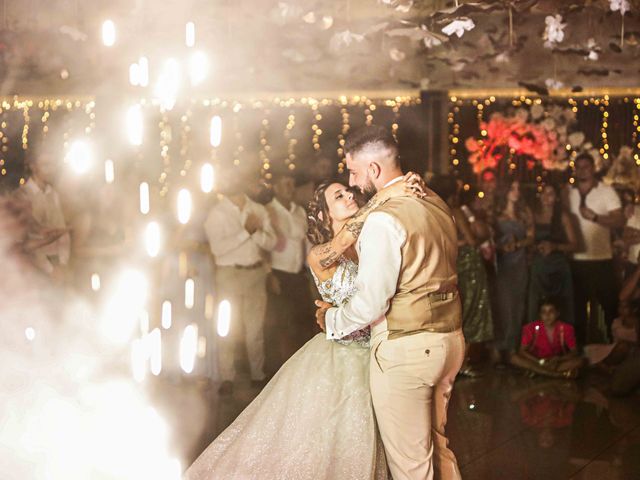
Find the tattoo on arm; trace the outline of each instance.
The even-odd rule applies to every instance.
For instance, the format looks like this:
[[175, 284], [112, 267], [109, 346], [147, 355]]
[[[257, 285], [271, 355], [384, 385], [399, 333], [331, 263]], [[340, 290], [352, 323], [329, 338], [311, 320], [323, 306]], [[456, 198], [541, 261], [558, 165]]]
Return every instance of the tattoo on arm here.
[[323, 268], [327, 268], [332, 265], [336, 261], [339, 256], [336, 252], [332, 251], [329, 251], [327, 255], [321, 258], [319, 262], [321, 267]]
[[361, 222], [356, 222], [351, 224], [347, 224], [346, 227], [347, 231], [357, 238], [360, 234], [362, 230], [364, 223], [364, 222], [359, 221]]

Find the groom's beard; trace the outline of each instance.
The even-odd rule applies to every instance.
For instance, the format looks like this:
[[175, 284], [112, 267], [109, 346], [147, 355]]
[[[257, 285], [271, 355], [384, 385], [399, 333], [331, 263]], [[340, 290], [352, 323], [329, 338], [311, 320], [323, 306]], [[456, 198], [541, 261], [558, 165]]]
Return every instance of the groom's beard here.
[[371, 180], [369, 180], [361, 189], [361, 191], [364, 197], [365, 197], [365, 201], [369, 201], [377, 192], [376, 188]]

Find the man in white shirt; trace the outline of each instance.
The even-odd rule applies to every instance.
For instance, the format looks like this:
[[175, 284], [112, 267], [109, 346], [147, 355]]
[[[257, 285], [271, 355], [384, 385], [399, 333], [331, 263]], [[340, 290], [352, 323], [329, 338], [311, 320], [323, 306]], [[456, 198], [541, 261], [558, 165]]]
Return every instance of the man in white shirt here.
[[16, 194], [30, 205], [33, 224], [28, 237], [33, 240], [48, 238], [55, 239], [32, 252], [34, 264], [57, 281], [64, 280], [65, 271], [70, 257], [70, 236], [58, 193], [53, 185], [57, 168], [50, 151], [44, 146], [40, 146], [33, 154], [28, 163], [30, 171], [29, 179], [21, 186]]
[[241, 183], [247, 179], [237, 177], [226, 182], [226, 193], [211, 210], [204, 225], [216, 266], [216, 294], [218, 301], [227, 300], [231, 303], [231, 319], [229, 332], [227, 336], [219, 338], [218, 345], [219, 372], [222, 382], [220, 389], [220, 394], [229, 394], [233, 392], [235, 344], [240, 331], [244, 329], [252, 382], [255, 387], [263, 384], [266, 377], [264, 371], [264, 323], [267, 297], [266, 290], [266, 264], [264, 260], [265, 254], [276, 246], [276, 238], [265, 207], [249, 199]]
[[[390, 200], [371, 213], [364, 223], [353, 227], [362, 229], [357, 244], [360, 259], [355, 293], [347, 303], [337, 308], [318, 300], [317, 321], [331, 339], [340, 338], [371, 324], [371, 348], [370, 383], [372, 399], [393, 480], [460, 479], [460, 474], [455, 456], [449, 448], [445, 434], [446, 412], [454, 381], [464, 358], [464, 339], [461, 329], [461, 307], [457, 291], [456, 259], [457, 255], [457, 235], [451, 212], [444, 202], [434, 194], [425, 198], [405, 197]], [[402, 179], [397, 144], [389, 132], [382, 127], [367, 127], [352, 134], [345, 146], [351, 186], [357, 186], [364, 193], [372, 193]]]
[[601, 305], [604, 311], [606, 323], [609, 335], [612, 322], [617, 314], [617, 288], [612, 259], [611, 229], [623, 227], [625, 221], [619, 197], [613, 188], [599, 181], [595, 173], [595, 162], [591, 155], [585, 153], [578, 156], [575, 161], [575, 174], [576, 182], [569, 195], [570, 210], [577, 220], [581, 234], [582, 248], [573, 255], [572, 269], [574, 284], [575, 318], [576, 339], [579, 345], [586, 345], [588, 328], [587, 303], [593, 310], [595, 300]]
[[305, 210], [293, 201], [295, 190], [295, 178], [289, 173], [276, 173], [273, 182], [274, 198], [267, 206], [272, 226], [276, 234], [277, 242], [271, 253], [271, 272], [268, 283], [267, 332], [267, 344], [274, 346], [267, 355], [270, 370], [276, 371], [298, 348], [301, 342], [308, 340], [311, 322], [311, 300], [305, 266], [305, 244], [307, 221]]

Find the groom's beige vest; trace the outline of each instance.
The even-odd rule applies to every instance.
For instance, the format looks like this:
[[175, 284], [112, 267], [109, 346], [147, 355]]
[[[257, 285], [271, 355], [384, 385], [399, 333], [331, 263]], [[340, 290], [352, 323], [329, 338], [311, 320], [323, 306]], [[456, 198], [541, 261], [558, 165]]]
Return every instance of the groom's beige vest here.
[[391, 300], [386, 316], [389, 338], [423, 332], [451, 332], [461, 328], [461, 306], [457, 290], [457, 273], [456, 269], [457, 249], [457, 233], [452, 214], [445, 202], [435, 194], [422, 200], [411, 197], [392, 198], [375, 211], [391, 215], [399, 221], [406, 231], [407, 237], [402, 249], [402, 260], [396, 293]]

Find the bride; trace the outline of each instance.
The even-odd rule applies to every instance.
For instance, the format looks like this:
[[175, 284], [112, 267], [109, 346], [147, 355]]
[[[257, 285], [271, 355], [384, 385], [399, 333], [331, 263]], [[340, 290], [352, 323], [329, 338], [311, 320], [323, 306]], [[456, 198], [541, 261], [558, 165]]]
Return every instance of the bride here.
[[[369, 332], [367, 328], [338, 341], [327, 340], [324, 333], [319, 333], [294, 354], [282, 367], [254, 400], [220, 436], [214, 440], [185, 473], [185, 480], [271, 479], [348, 480], [387, 479], [387, 467], [383, 449], [377, 430], [369, 392]], [[318, 187], [309, 206], [308, 238], [315, 245], [309, 254], [308, 261], [321, 296], [326, 301], [340, 306], [352, 296], [357, 272], [357, 257], [354, 246], [363, 222], [370, 212], [390, 198], [405, 195], [423, 195], [425, 188], [418, 175], [410, 173], [403, 180], [379, 192], [361, 209], [352, 192], [341, 183], [325, 183]]]

